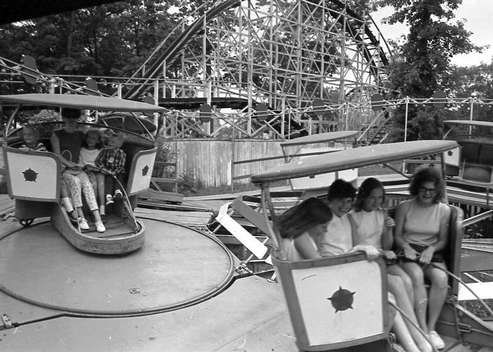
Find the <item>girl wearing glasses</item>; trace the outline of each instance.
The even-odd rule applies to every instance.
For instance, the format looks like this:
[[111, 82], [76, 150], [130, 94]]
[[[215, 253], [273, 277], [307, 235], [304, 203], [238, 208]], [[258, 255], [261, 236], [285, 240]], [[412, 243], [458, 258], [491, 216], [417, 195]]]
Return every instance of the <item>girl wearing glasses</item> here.
[[[409, 188], [409, 192], [413, 198], [400, 204], [397, 209], [396, 214], [395, 243], [405, 258], [400, 263], [412, 280], [414, 289], [415, 308], [418, 321], [423, 330], [429, 334], [430, 340], [437, 349], [443, 349], [445, 344], [435, 330], [435, 326], [446, 298], [448, 283], [447, 275], [439, 269], [429, 265], [432, 261], [435, 265], [445, 268], [442, 252], [447, 242], [448, 227], [450, 215], [450, 208], [446, 204], [441, 202], [445, 194], [444, 182], [438, 170], [434, 168], [429, 167], [418, 170], [412, 178]], [[425, 277], [431, 282], [431, 288], [428, 296], [424, 284]], [[428, 308], [428, 319], [425, 318]]]

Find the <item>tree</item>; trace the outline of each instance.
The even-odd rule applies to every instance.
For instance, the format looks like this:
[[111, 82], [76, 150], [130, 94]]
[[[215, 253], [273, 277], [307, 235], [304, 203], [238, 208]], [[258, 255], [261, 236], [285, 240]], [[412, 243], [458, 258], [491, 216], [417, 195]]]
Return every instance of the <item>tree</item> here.
[[[454, 12], [462, 2], [461, 0], [379, 0], [379, 6], [393, 6], [396, 12], [386, 19], [391, 24], [399, 22], [409, 25], [409, 33], [404, 44], [400, 47], [391, 66], [389, 81], [391, 90], [399, 96], [407, 96], [415, 98], [427, 98], [432, 97], [434, 93], [446, 89], [447, 77], [451, 69], [451, 58], [455, 55], [481, 49], [472, 44], [469, 38], [471, 33], [466, 30], [462, 22], [454, 18]], [[437, 118], [440, 114], [433, 109], [416, 106], [410, 106], [408, 117], [410, 122], [419, 116], [420, 121], [430, 120], [426, 123], [411, 123], [409, 139], [416, 139], [430, 134], [422, 128], [429, 128], [430, 124], [434, 126], [433, 130], [440, 131]], [[397, 111], [396, 122], [396, 131], [402, 131], [404, 122], [404, 106]], [[400, 140], [403, 136], [397, 136]]]

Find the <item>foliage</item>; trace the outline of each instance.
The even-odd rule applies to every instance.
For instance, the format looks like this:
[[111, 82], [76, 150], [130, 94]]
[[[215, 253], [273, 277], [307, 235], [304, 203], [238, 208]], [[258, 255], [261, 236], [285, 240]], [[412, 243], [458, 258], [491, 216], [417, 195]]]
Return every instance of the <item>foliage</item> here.
[[[481, 49], [472, 44], [469, 38], [471, 33], [466, 31], [462, 22], [454, 19], [454, 12], [460, 4], [462, 0], [379, 0], [379, 6], [394, 6], [395, 12], [386, 20], [391, 24], [399, 22], [409, 25], [409, 33], [404, 44], [399, 48], [395, 59], [392, 63], [389, 80], [389, 88], [398, 95], [416, 98], [428, 98], [445, 89], [447, 81], [446, 77], [450, 74], [451, 66], [451, 58], [455, 55]], [[410, 138], [416, 138], [429, 134], [424, 128], [431, 126], [436, 133], [439, 129], [439, 107], [429, 108], [415, 107], [410, 110], [408, 115], [409, 121], [418, 120], [410, 124]], [[401, 130], [404, 122], [404, 108], [400, 108], [396, 113], [397, 130]]]
[[187, 196], [192, 194], [196, 194], [197, 193], [199, 189], [203, 188], [203, 185], [201, 180], [196, 178], [192, 173], [187, 173], [178, 177], [178, 192], [183, 194]]
[[0, 27], [0, 52], [2, 56], [18, 62], [24, 53], [35, 57], [40, 71], [48, 73], [95, 75], [128, 75], [134, 72], [156, 46], [177, 24], [185, 13], [191, 11], [194, 1], [187, 1], [185, 5], [177, 0], [166, 1], [135, 0], [128, 2], [118, 2], [30, 20]]

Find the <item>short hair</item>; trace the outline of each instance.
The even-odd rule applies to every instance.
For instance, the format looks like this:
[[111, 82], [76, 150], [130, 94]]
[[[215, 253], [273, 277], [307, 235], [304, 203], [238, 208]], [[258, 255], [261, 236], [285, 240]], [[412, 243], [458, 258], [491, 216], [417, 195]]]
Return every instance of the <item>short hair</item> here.
[[61, 113], [62, 118], [73, 119], [79, 119], [81, 115], [81, 110], [72, 108], [62, 108]]
[[435, 196], [432, 202], [437, 203], [442, 200], [445, 194], [445, 183], [440, 172], [437, 168], [431, 167], [425, 167], [417, 169], [411, 180], [409, 187], [409, 193], [413, 196], [417, 196], [419, 192], [419, 188], [426, 182], [433, 182], [435, 186], [436, 190]]
[[356, 194], [356, 190], [352, 185], [352, 184], [348, 182], [341, 179], [336, 179], [329, 187], [327, 197], [328, 200], [340, 199], [345, 198], [354, 198]]
[[358, 190], [354, 207], [356, 211], [360, 211], [363, 209], [363, 205], [364, 201], [368, 198], [373, 190], [378, 188], [382, 189], [383, 193], [383, 201], [385, 201], [385, 190], [383, 184], [376, 178], [371, 177], [364, 180], [360, 186]]
[[332, 213], [329, 207], [323, 200], [316, 198], [308, 198], [299, 204], [285, 211], [279, 218], [279, 231], [282, 238], [295, 238], [314, 227], [315, 226], [329, 222], [332, 218]]

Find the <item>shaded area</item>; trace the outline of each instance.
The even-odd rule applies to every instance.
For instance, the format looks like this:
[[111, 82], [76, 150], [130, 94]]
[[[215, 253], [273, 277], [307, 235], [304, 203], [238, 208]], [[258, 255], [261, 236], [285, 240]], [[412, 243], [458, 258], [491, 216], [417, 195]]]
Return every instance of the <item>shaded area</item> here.
[[118, 2], [122, 0], [53, 0], [17, 0], [15, 1], [9, 0], [0, 2], [0, 24], [5, 24], [18, 21], [50, 15], [82, 8], [96, 6], [108, 3]]

